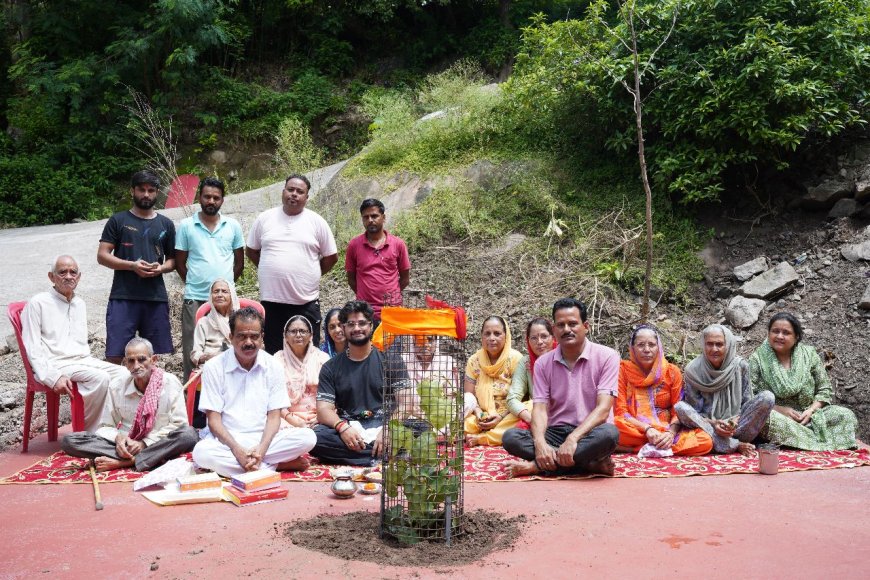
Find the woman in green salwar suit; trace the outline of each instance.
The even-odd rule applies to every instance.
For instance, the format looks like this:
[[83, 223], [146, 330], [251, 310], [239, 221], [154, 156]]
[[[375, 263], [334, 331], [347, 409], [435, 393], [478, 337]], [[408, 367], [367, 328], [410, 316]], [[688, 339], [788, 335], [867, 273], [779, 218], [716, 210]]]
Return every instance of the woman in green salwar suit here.
[[782, 312], [773, 316], [769, 322], [767, 340], [750, 356], [751, 382], [755, 393], [766, 390], [772, 392], [775, 397], [775, 406], [760, 437], [782, 446], [813, 451], [837, 450], [856, 447], [857, 420], [853, 412], [847, 408], [831, 404], [834, 395], [831, 383], [820, 357], [814, 348], [802, 343], [803, 332], [800, 322], [791, 314]]

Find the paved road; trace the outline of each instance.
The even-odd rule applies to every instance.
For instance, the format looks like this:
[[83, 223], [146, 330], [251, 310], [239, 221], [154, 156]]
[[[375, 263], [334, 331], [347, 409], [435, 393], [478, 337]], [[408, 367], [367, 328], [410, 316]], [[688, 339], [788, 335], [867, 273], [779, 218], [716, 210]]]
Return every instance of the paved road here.
[[[5, 313], [8, 303], [26, 299], [50, 286], [47, 273], [58, 255], [69, 254], [76, 258], [82, 271], [82, 277], [77, 292], [87, 303], [90, 332], [105, 334], [105, 311], [112, 280], [112, 271], [97, 264], [96, 258], [98, 242], [106, 220], [96, 222], [78, 223], [0, 230], [0, 304], [3, 314], [0, 318], [0, 344], [13, 330]], [[246, 231], [256, 215], [265, 209], [279, 205], [283, 181], [258, 189], [227, 197], [221, 212], [239, 219]], [[343, 167], [344, 162], [308, 173], [308, 177], [312, 183], [312, 196], [328, 184]], [[178, 224], [181, 220], [199, 209], [199, 205], [160, 211]], [[182, 284], [175, 273], [166, 278], [169, 283]]]

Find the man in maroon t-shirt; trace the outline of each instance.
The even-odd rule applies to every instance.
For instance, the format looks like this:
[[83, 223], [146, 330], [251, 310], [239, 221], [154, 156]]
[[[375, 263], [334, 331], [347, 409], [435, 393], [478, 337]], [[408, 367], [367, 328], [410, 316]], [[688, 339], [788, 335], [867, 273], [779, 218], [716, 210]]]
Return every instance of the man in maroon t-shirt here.
[[348, 245], [345, 267], [349, 286], [355, 292], [357, 300], [367, 301], [373, 307], [375, 321], [379, 321], [382, 305], [402, 305], [402, 292], [409, 284], [411, 266], [406, 245], [402, 239], [388, 233], [384, 228], [385, 218], [385, 205], [380, 201], [370, 197], [362, 202], [360, 210], [365, 233], [353, 238]]

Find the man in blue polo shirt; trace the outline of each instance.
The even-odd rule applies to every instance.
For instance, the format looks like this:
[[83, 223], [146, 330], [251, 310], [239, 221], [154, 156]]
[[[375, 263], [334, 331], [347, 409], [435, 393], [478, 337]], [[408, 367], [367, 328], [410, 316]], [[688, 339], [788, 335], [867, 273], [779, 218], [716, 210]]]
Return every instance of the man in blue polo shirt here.
[[241, 226], [235, 219], [222, 216], [220, 211], [224, 198], [224, 184], [217, 178], [209, 177], [200, 181], [199, 196], [201, 211], [182, 221], [178, 229], [175, 248], [176, 268], [185, 285], [182, 313], [182, 334], [183, 370], [184, 382], [188, 380], [193, 365], [190, 359], [195, 325], [195, 315], [199, 307], [208, 301], [211, 284], [217, 278], [236, 281], [241, 276], [244, 265], [244, 244]]

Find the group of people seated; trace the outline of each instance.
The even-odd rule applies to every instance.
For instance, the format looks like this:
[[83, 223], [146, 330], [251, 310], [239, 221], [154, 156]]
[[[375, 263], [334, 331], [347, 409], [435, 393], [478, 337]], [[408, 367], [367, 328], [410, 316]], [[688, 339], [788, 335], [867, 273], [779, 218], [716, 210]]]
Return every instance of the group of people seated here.
[[[554, 441], [537, 421], [550, 419], [545, 429], [550, 430], [566, 405], [577, 420], [556, 423], [569, 429], [564, 435], [584, 431], [578, 428], [592, 414], [590, 405], [577, 405], [571, 400], [594, 384], [596, 393], [605, 392], [606, 419], [590, 426], [613, 425], [613, 452], [637, 453], [649, 457], [738, 452], [749, 457], [755, 454], [754, 442], [766, 442], [785, 447], [816, 451], [855, 448], [857, 421], [852, 410], [832, 404], [833, 392], [825, 367], [815, 349], [804, 343], [801, 323], [791, 313], [779, 312], [770, 318], [767, 338], [747, 360], [738, 355], [734, 334], [724, 325], [712, 324], [703, 329], [700, 336], [701, 354], [686, 365], [684, 372], [667, 360], [658, 329], [648, 323], [637, 326], [630, 336], [627, 359], [619, 361], [616, 352], [607, 353], [608, 362], [595, 365], [597, 346], [587, 339], [577, 358], [566, 357], [565, 347], [576, 340], [576, 333], [559, 323], [560, 311], [573, 309], [580, 315], [582, 333], [588, 332], [584, 306], [565, 308], [561, 301], [554, 306], [555, 330], [551, 321], [540, 317], [529, 322], [525, 331], [526, 356], [511, 347], [509, 326], [498, 315], [486, 319], [481, 330], [482, 347], [468, 361], [465, 382], [471, 409], [465, 423], [466, 445], [502, 445], [510, 452], [527, 460], [510, 466], [516, 474], [551, 470], [539, 461], [547, 456], [547, 448], [563, 444], [564, 439]], [[529, 427], [534, 445], [521, 450], [517, 440]], [[552, 392], [573, 376], [572, 389]], [[584, 367], [595, 366], [592, 376], [584, 376]], [[557, 467], [570, 467], [565, 460]]]
[[[322, 346], [315, 346], [315, 324], [303, 315], [292, 316], [284, 323], [283, 348], [272, 355], [263, 350], [264, 316], [255, 306], [241, 306], [232, 284], [220, 278], [211, 283], [209, 312], [197, 322], [190, 362], [201, 369], [200, 409], [206, 416], [206, 426], [198, 433], [188, 422], [181, 382], [160, 368], [151, 342], [138, 336], [127, 342], [121, 367], [90, 358], [83, 301], [73, 293], [81, 275], [74, 259], [61, 255], [49, 275], [54, 288], [31, 299], [22, 316], [24, 340], [37, 379], [69, 387], [74, 380], [85, 400], [85, 432], [66, 435], [61, 446], [71, 455], [93, 459], [98, 470], [121, 468], [146, 470], [189, 450], [198, 466], [228, 476], [263, 467], [285, 470], [307, 470], [306, 452], [328, 464], [369, 465], [379, 458], [384, 444], [383, 415], [399, 408], [404, 420], [427, 420], [413, 387], [429, 377], [459, 385], [461, 377], [453, 357], [440, 351], [437, 336], [409, 336], [404, 349], [373, 347], [374, 311], [367, 302], [355, 300], [326, 313]], [[511, 474], [587, 472], [613, 475], [612, 453], [627, 452], [648, 456], [754, 453], [754, 442], [763, 441], [807, 451], [855, 448], [857, 421], [851, 410], [832, 404], [833, 389], [817, 350], [804, 343], [801, 324], [791, 313], [776, 313], [768, 323], [768, 337], [747, 360], [738, 355], [735, 337], [727, 327], [715, 323], [701, 331], [701, 353], [682, 370], [667, 360], [658, 330], [649, 324], [639, 325], [631, 334], [625, 361], [614, 350], [590, 340], [585, 304], [568, 297], [553, 304], [552, 319], [534, 318], [525, 328], [526, 355], [513, 348], [510, 327], [500, 315], [486, 318], [481, 329], [481, 348], [469, 357], [464, 374], [464, 444], [502, 446], [519, 459], [508, 463]]]

